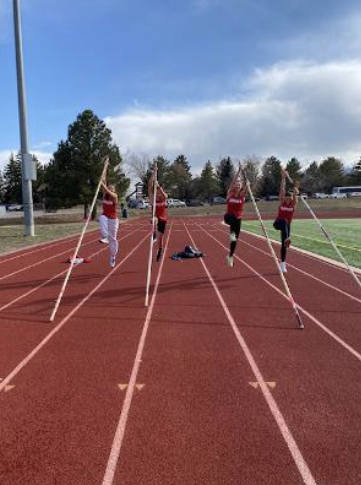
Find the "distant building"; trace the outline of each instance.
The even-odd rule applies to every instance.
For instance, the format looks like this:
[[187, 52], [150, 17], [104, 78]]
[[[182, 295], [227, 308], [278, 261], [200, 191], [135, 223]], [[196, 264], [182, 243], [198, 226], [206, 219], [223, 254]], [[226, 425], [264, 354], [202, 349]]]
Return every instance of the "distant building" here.
[[142, 199], [143, 197], [143, 190], [144, 186], [142, 182], [137, 182], [139, 183], [135, 184], [135, 195], [136, 199]]

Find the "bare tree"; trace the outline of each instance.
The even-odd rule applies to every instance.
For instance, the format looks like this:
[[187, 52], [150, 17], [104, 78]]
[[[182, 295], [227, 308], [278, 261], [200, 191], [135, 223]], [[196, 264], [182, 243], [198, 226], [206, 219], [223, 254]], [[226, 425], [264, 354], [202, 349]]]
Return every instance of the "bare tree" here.
[[252, 187], [252, 190], [256, 193], [258, 192], [260, 179], [260, 170], [262, 161], [258, 156], [254, 155], [248, 155], [243, 158], [242, 162]]
[[133, 153], [129, 151], [125, 154], [124, 159], [126, 164], [129, 168], [130, 173], [137, 179], [141, 181], [144, 180], [151, 162], [149, 156], [143, 153], [139, 154]]

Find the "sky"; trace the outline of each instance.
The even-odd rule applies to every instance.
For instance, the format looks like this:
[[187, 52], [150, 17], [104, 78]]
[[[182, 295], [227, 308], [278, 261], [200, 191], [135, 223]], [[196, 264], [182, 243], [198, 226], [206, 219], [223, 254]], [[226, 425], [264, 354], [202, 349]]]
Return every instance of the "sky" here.
[[[295, 155], [305, 164], [332, 155], [340, 157], [348, 166], [354, 164], [361, 156], [361, 3], [353, 0], [120, 0], [21, 0], [25, 73], [30, 147], [42, 162], [48, 162], [61, 139], [66, 139], [68, 126], [83, 109], [91, 109], [106, 122], [123, 154], [162, 155], [171, 160], [181, 153], [186, 154], [194, 172], [198, 172], [208, 159], [216, 162], [223, 156], [242, 157], [256, 155], [262, 158], [273, 155], [285, 162]], [[11, 0], [0, 0], [0, 169], [4, 167], [11, 151], [18, 151], [19, 139], [16, 79]]]

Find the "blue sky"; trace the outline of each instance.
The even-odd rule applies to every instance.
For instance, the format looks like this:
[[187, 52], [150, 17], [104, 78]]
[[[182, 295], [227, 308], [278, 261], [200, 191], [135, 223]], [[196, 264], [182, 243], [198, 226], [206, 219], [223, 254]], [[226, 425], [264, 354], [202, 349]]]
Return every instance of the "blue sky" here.
[[[153, 156], [161, 153], [171, 158], [182, 152], [186, 154], [197, 171], [209, 157], [216, 162], [222, 155], [241, 156], [253, 154], [263, 157], [274, 154], [284, 159], [297, 155], [305, 162], [332, 154], [342, 157], [346, 163], [353, 163], [361, 152], [361, 8], [356, 1], [261, 0], [22, 0], [22, 13], [30, 143], [32, 148], [45, 162], [60, 140], [66, 137], [67, 127], [81, 110], [90, 108], [107, 121], [121, 150]], [[13, 31], [10, 0], [0, 0], [0, 108], [0, 168], [10, 152], [19, 146]]]

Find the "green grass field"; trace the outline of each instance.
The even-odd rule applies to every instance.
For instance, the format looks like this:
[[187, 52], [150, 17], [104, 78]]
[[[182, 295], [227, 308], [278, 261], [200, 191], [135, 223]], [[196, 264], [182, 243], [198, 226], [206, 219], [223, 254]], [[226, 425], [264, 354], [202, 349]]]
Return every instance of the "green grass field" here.
[[[84, 223], [65, 223], [63, 224], [56, 224], [36, 225], [36, 236], [32, 238], [24, 237], [24, 231], [23, 227], [19, 225], [3, 226], [0, 227], [0, 254], [30, 246], [44, 242], [55, 240], [59, 238], [69, 236], [73, 234], [79, 234], [84, 226]], [[97, 228], [97, 223], [90, 223], [88, 230], [95, 229]]]
[[[349, 263], [356, 267], [361, 268], [361, 219], [325, 219], [321, 221], [323, 226], [329, 233], [341, 252]], [[318, 226], [314, 220], [299, 220], [295, 219], [292, 224], [291, 236], [292, 246], [301, 248], [333, 259], [338, 260], [338, 256], [330, 244], [320, 231]], [[263, 234], [258, 221], [245, 221], [243, 225], [244, 229], [257, 234]], [[272, 226], [273, 221], [265, 221], [265, 224], [271, 238], [278, 241], [280, 240], [280, 236], [279, 232], [274, 230]]]

